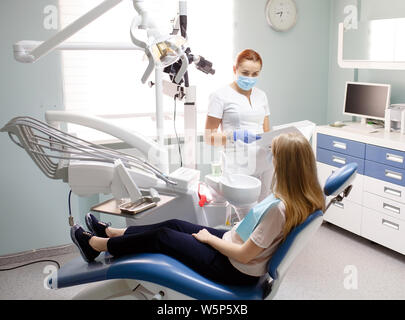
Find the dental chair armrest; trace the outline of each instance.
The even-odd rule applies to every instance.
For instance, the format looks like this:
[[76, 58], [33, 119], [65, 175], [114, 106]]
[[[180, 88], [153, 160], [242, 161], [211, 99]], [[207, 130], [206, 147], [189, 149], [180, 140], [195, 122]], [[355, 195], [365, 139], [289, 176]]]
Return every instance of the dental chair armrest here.
[[337, 170], [329, 177], [325, 183], [324, 190], [324, 194], [327, 196], [331, 196], [333, 197], [327, 205], [324, 212], [326, 212], [333, 203], [337, 203], [342, 201], [346, 197], [350, 194], [352, 187], [352, 183], [356, 176], [358, 166], [357, 163], [351, 163], [344, 166]]
[[356, 176], [358, 165], [357, 163], [350, 163], [336, 170], [331, 176], [329, 176], [325, 183], [324, 190], [323, 188], [325, 196], [336, 196], [340, 194], [348, 188], [352, 183]]

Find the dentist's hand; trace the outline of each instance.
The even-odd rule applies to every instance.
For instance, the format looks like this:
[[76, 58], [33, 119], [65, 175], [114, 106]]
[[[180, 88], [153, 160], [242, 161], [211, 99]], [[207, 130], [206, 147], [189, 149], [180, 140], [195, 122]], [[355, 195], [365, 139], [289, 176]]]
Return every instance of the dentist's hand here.
[[239, 140], [243, 141], [245, 143], [249, 144], [256, 141], [261, 139], [262, 138], [258, 135], [252, 132], [245, 129], [238, 129], [240, 130], [235, 130], [233, 133], [233, 139], [234, 141]]

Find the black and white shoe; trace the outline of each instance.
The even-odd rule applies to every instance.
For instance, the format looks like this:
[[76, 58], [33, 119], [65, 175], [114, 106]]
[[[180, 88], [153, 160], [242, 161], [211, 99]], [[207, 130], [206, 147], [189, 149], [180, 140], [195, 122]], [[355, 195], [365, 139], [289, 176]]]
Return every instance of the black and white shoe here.
[[84, 260], [89, 263], [93, 261], [100, 253], [92, 248], [89, 243], [89, 241], [93, 235], [93, 234], [84, 230], [80, 225], [76, 224], [71, 229], [71, 238], [74, 243], [78, 248]]
[[90, 213], [87, 213], [85, 217], [85, 221], [88, 228], [88, 229], [98, 237], [107, 238], [109, 238], [106, 233], [105, 229], [111, 225], [111, 223], [105, 223], [100, 221]]

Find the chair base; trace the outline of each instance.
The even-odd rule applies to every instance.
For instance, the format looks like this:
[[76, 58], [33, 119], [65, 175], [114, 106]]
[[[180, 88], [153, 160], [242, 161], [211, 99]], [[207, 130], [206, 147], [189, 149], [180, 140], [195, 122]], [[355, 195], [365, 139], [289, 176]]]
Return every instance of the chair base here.
[[73, 297], [73, 300], [188, 300], [193, 299], [188, 296], [165, 287], [160, 286], [150, 282], [125, 279], [120, 279], [116, 280], [109, 280], [100, 282], [93, 285], [89, 285]]

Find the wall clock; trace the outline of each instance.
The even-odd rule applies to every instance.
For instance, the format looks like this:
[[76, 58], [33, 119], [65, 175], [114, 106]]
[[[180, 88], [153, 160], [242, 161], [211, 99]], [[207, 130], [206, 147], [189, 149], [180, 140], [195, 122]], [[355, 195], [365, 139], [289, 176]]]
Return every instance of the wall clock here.
[[268, 24], [275, 30], [280, 32], [287, 31], [294, 27], [296, 23], [298, 14], [296, 4], [294, 0], [268, 0], [267, 5], [266, 3], [265, 13]]

